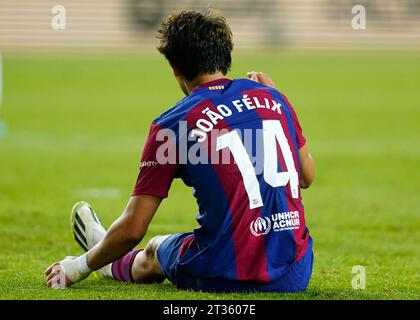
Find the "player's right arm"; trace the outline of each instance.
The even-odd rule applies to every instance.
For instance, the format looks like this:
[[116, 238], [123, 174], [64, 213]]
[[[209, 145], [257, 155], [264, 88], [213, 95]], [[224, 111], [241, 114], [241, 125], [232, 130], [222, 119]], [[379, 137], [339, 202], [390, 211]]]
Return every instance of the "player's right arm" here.
[[[165, 142], [157, 138], [161, 129], [158, 125], [152, 124], [147, 141], [144, 147], [141, 162], [141, 169], [131, 198], [123, 214], [114, 222], [101, 242], [97, 246], [93, 248], [88, 257], [88, 264], [91, 269], [96, 270], [124, 255], [142, 240], [152, 219], [162, 200], [167, 197], [170, 186], [178, 167], [176, 163], [170, 164], [158, 158], [158, 149]], [[175, 153], [175, 148], [170, 151]]]
[[148, 226], [160, 204], [162, 199], [158, 197], [150, 195], [141, 195], [131, 197], [126, 208], [123, 213], [110, 227], [101, 241], [85, 254], [79, 257], [68, 257], [58, 262], [53, 263], [46, 271], [47, 283], [48, 287], [55, 287], [58, 283], [62, 288], [67, 287], [86, 278], [93, 270], [97, 270], [126, 254], [136, 246], [143, 238], [147, 231]]
[[[167, 197], [171, 183], [175, 176], [178, 167], [176, 163], [170, 164], [157, 157], [158, 153], [157, 150], [166, 141], [161, 141], [156, 138], [161, 128], [153, 123], [143, 151], [141, 163], [141, 169], [137, 179], [136, 185], [128, 204], [122, 215], [114, 222], [108, 230], [105, 236], [98, 244], [85, 254], [79, 257], [67, 258], [59, 262], [52, 264], [46, 271], [47, 281], [47, 285], [51, 286], [59, 281], [65, 281], [64, 288], [87, 277], [92, 271], [100, 268], [126, 254], [142, 240], [147, 231], [148, 226], [152, 219], [162, 200]], [[65, 279], [61, 280], [62, 272], [65, 276]], [[65, 265], [66, 272], [63, 271], [62, 265]]]
[[140, 195], [131, 197], [126, 208], [123, 213], [109, 228], [105, 236], [98, 245], [91, 249], [88, 255], [87, 262], [90, 269], [96, 270], [112, 262], [126, 254], [136, 246], [142, 240], [146, 233], [149, 225], [154, 215], [160, 204], [162, 199], [158, 197], [150, 195]]

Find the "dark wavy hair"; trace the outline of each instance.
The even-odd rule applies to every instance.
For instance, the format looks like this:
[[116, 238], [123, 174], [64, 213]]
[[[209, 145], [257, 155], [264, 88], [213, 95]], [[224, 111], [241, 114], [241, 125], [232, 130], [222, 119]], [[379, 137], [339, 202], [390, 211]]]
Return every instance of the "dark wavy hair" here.
[[179, 70], [186, 79], [191, 81], [200, 75], [207, 74], [212, 74], [219, 71], [225, 74], [230, 70], [231, 64], [231, 52], [233, 48], [232, 33], [226, 21], [226, 19], [214, 10], [209, 9], [204, 14], [196, 11], [183, 11], [169, 15], [161, 24], [157, 37], [159, 41], [157, 48], [166, 58], [172, 66]]

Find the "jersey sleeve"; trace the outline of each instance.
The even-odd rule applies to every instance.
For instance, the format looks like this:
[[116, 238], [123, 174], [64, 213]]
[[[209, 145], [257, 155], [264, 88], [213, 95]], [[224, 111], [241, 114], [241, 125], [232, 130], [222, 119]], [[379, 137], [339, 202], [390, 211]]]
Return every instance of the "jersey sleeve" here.
[[158, 141], [158, 133], [161, 128], [156, 124], [152, 124], [150, 130], [147, 140], [144, 147], [141, 159], [140, 170], [132, 195], [134, 196], [141, 195], [153, 195], [162, 198], [166, 198], [172, 182], [176, 175], [178, 168], [178, 163], [168, 163], [163, 159], [158, 158], [160, 153], [159, 147], [165, 147], [166, 149], [165, 154], [169, 152], [176, 152], [175, 142], [172, 144], [173, 148], [167, 148], [163, 144], [168, 145], [168, 141]]
[[300, 124], [296, 113], [294, 109], [288, 99], [285, 95], [281, 94], [283, 98], [286, 102], [290, 110], [293, 121], [294, 128], [295, 130], [296, 138], [298, 149], [301, 149], [306, 143], [306, 139], [303, 134], [302, 129]]

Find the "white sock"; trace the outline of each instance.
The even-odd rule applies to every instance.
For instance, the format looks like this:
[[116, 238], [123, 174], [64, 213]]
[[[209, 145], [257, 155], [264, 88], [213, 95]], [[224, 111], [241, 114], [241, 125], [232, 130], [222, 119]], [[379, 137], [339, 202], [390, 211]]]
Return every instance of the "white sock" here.
[[112, 272], [112, 263], [109, 264], [105, 266], [100, 269], [99, 269], [95, 272], [101, 277], [105, 278], [109, 278], [114, 279]]

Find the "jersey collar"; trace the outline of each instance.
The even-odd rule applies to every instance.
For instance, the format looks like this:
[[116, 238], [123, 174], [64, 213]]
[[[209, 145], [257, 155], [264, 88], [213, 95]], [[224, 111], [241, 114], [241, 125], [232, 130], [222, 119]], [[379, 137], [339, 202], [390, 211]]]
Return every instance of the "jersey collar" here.
[[191, 93], [195, 92], [204, 88], [206, 88], [220, 84], [228, 82], [230, 82], [233, 80], [226, 78], [222, 78], [218, 79], [208, 82], [196, 87], [191, 90]]

